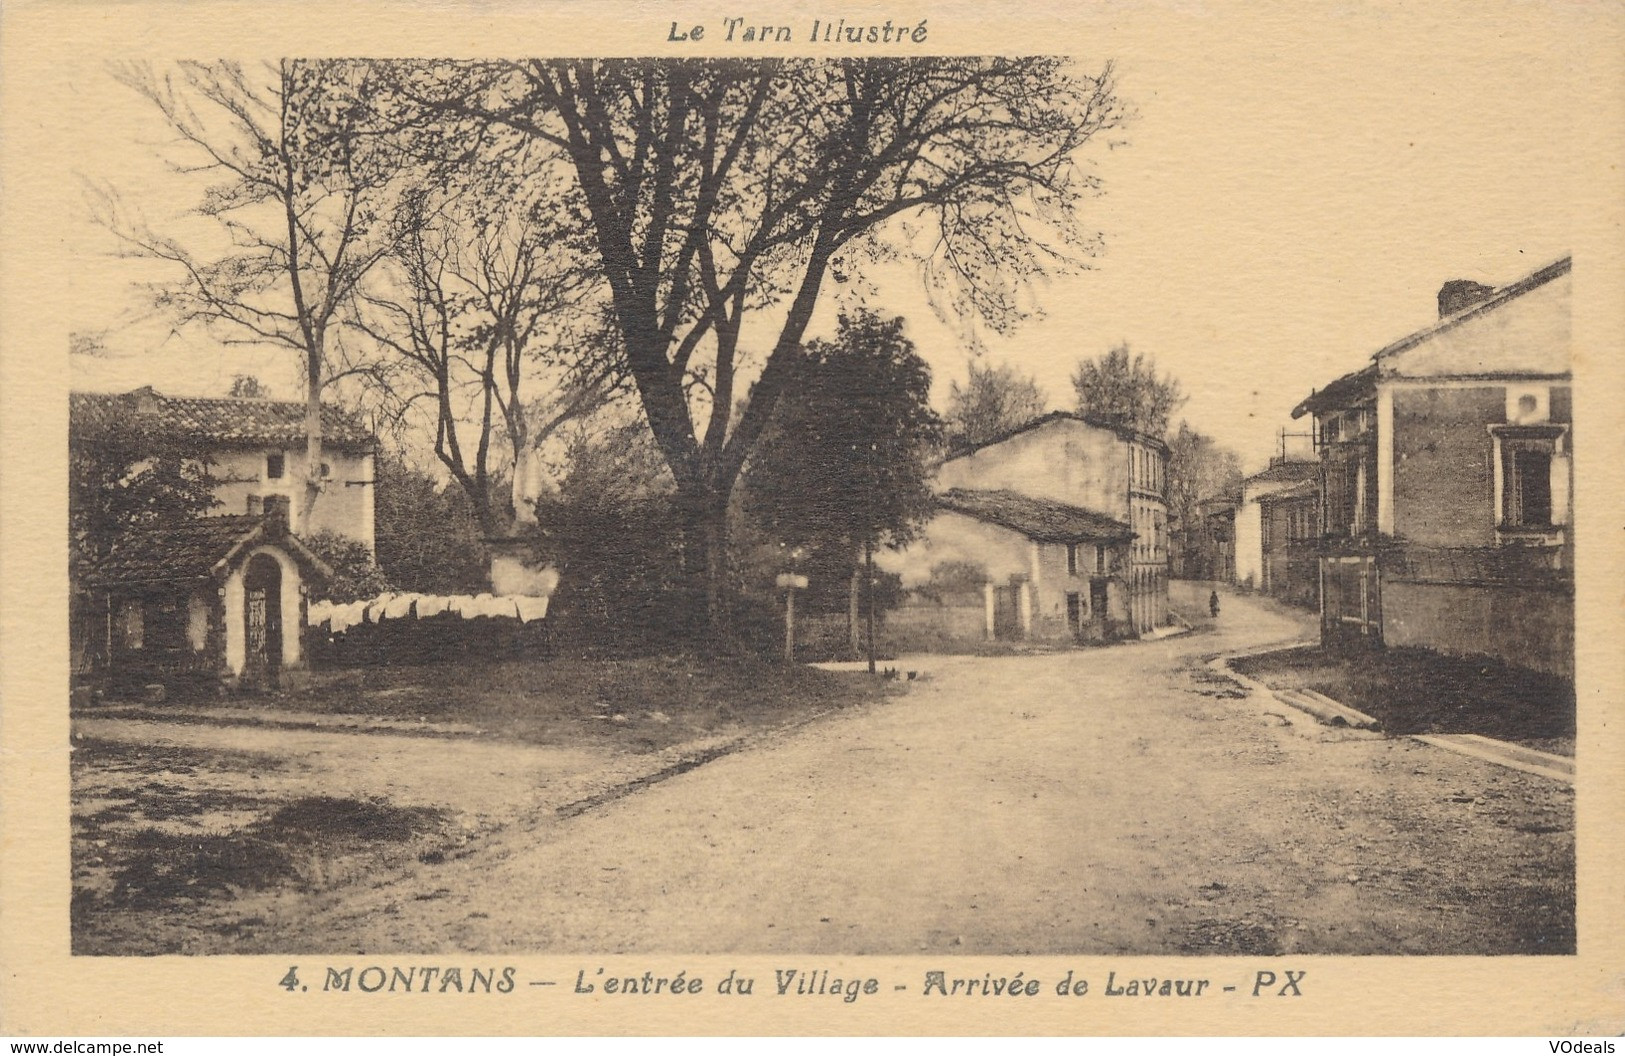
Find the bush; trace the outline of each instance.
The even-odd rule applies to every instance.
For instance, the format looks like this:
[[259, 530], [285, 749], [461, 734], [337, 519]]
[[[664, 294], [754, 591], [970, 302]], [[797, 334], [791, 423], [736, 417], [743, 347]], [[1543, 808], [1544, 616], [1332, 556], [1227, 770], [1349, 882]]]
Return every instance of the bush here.
[[329, 566], [334, 574], [330, 581], [316, 588], [312, 595], [324, 600], [345, 603], [373, 597], [393, 589], [388, 579], [374, 561], [366, 546], [355, 540], [325, 530], [304, 538], [300, 541]]

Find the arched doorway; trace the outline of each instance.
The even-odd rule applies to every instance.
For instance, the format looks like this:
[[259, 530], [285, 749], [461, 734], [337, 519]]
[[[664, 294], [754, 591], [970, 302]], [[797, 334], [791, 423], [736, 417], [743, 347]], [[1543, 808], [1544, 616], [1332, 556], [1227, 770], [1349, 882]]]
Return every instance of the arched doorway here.
[[282, 568], [274, 557], [264, 553], [253, 556], [245, 570], [244, 624], [245, 660], [243, 679], [245, 685], [261, 688], [273, 688], [278, 684], [283, 656], [282, 604], [281, 600]]

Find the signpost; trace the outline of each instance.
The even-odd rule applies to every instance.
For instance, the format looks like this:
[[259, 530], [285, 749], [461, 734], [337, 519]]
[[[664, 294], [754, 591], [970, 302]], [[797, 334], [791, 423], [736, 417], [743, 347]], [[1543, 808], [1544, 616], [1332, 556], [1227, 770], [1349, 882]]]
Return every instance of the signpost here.
[[786, 591], [785, 640], [785, 658], [787, 662], [794, 662], [794, 600], [796, 590], [807, 588], [808, 578], [804, 575], [785, 573], [779, 575], [776, 580], [777, 587]]

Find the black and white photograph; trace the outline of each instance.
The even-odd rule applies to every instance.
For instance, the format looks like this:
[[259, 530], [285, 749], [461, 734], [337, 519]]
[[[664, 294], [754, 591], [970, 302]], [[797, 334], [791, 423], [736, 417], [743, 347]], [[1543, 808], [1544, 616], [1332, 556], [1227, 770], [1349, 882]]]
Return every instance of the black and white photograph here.
[[[55, 289], [44, 343], [5, 343], [8, 464], [38, 456], [49, 487], [24, 499], [7, 483], [7, 713], [27, 709], [45, 732], [7, 783], [49, 834], [49, 955], [74, 974], [253, 972], [248, 1003], [328, 1022], [339, 1002], [500, 1002], [605, 1006], [679, 994], [807, 1018], [797, 1033], [886, 1033], [881, 1008], [920, 1018], [996, 995], [1046, 1002], [1040, 1033], [1155, 1032], [1263, 1005], [1336, 1000], [1330, 1033], [1433, 1033], [1393, 982], [1391, 1021], [1351, 1018], [1369, 972], [1516, 973], [1587, 983], [1470, 1002], [1446, 1033], [1618, 1032], [1617, 895], [1619, 546], [1617, 313], [1595, 307], [1617, 288], [1617, 157], [1619, 102], [1617, 5], [1142, 6], [1002, 18], [967, 8], [633, 8], [595, 39], [584, 6], [460, 17], [367, 42], [355, 25], [297, 48], [284, 31], [232, 41], [208, 12], [194, 35], [60, 49], [48, 72], [73, 164], [48, 174]], [[6, 126], [44, 135], [10, 92]], [[13, 252], [7, 317], [27, 299]], [[551, 1032], [519, 1017], [489, 1032]]]

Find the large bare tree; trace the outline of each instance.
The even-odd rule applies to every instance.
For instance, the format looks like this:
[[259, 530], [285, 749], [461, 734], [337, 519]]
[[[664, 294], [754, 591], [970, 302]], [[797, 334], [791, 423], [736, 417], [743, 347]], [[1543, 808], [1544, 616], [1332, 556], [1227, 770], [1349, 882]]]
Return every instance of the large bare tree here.
[[388, 248], [386, 220], [397, 159], [366, 126], [366, 100], [372, 93], [372, 70], [361, 63], [289, 59], [259, 66], [226, 61], [184, 62], [160, 69], [142, 62], [115, 65], [111, 74], [157, 109], [174, 138], [164, 155], [177, 174], [211, 179], [194, 212], [213, 222], [212, 230], [183, 237], [153, 229], [141, 217], [128, 215], [114, 191], [105, 190], [95, 198], [100, 220], [119, 237], [128, 252], [172, 265], [177, 278], [156, 288], [156, 301], [184, 323], [203, 323], [221, 342], [289, 348], [301, 358], [305, 385], [307, 466], [304, 503], [307, 514], [321, 494], [322, 394], [326, 385], [359, 368], [347, 361], [337, 339], [338, 325], [360, 282]]
[[604, 325], [593, 296], [602, 283], [572, 249], [573, 232], [540, 202], [514, 202], [477, 185], [459, 190], [449, 202], [424, 194], [407, 195], [397, 215], [394, 248], [360, 294], [362, 307], [350, 324], [373, 341], [381, 355], [370, 374], [374, 394], [393, 415], [404, 416], [426, 407], [436, 457], [467, 494], [487, 537], [504, 531], [513, 519], [530, 520], [522, 489], [535, 451], [564, 425], [596, 410], [617, 394], [624, 370], [615, 333]]
[[575, 180], [557, 209], [579, 218], [590, 238], [630, 375], [649, 427], [675, 478], [690, 557], [705, 571], [710, 625], [721, 626], [728, 502], [742, 467], [772, 416], [776, 402], [799, 384], [803, 337], [827, 281], [886, 249], [913, 253], [928, 264], [934, 287], [1000, 330], [1022, 317], [1022, 285], [1036, 274], [1081, 263], [1094, 246], [1078, 206], [1099, 181], [1080, 161], [1079, 148], [1119, 127], [1125, 117], [1109, 68], [1087, 75], [1060, 58], [1027, 57], [804, 60], [582, 60], [393, 64], [398, 96], [445, 128], [448, 142], [487, 136], [495, 149], [545, 145], [569, 163]]

